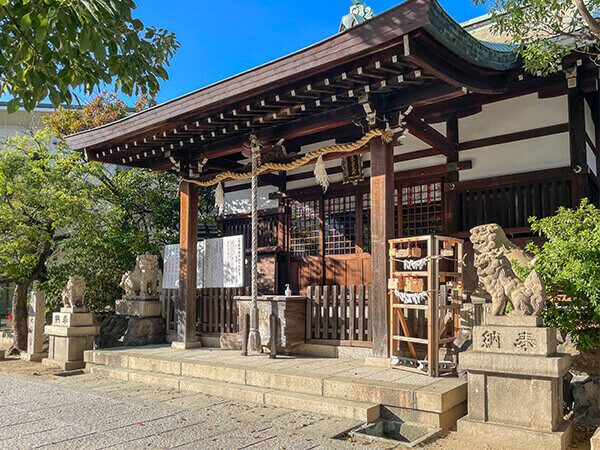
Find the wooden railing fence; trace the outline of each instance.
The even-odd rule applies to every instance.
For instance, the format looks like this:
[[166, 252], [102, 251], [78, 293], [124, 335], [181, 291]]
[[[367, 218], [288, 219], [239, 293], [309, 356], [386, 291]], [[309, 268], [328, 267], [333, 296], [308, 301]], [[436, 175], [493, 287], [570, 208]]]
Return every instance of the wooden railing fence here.
[[[238, 314], [237, 303], [234, 298], [239, 295], [250, 295], [250, 288], [210, 288], [198, 289], [197, 294], [197, 331], [203, 333], [238, 333]], [[167, 332], [173, 333], [177, 331], [176, 303], [178, 300], [178, 290], [170, 289], [163, 292], [163, 312], [167, 328]]]
[[369, 294], [371, 286], [361, 285], [357, 286], [311, 286], [307, 288], [307, 342], [312, 343], [329, 345], [372, 346], [372, 331], [370, 325], [368, 302]]
[[238, 312], [237, 303], [234, 298], [241, 295], [250, 295], [250, 287], [243, 288], [207, 288], [198, 290], [197, 303], [198, 331], [204, 333], [236, 333], [239, 331], [238, 320]]

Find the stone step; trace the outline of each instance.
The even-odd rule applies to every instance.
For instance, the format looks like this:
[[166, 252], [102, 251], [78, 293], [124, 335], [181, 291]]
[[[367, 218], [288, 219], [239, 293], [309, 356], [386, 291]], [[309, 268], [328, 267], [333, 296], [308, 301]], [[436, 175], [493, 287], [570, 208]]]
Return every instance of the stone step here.
[[284, 369], [276, 370], [265, 368], [248, 367], [223, 363], [153, 356], [144, 356], [134, 352], [93, 350], [85, 353], [85, 360], [89, 366], [98, 365], [160, 374], [181, 376], [193, 379], [209, 380], [283, 391], [383, 405], [390, 407], [418, 410], [437, 413], [443, 413], [466, 401], [466, 383], [458, 379], [442, 379], [428, 386], [423, 386], [359, 378], [324, 375], [312, 375]]
[[328, 398], [321, 395], [313, 395], [232, 383], [153, 372], [115, 367], [92, 365], [91, 372], [98, 375], [117, 379], [158, 385], [183, 390], [193, 391], [215, 396], [250, 402], [336, 416], [368, 422], [378, 419], [380, 412], [379, 404], [361, 402], [335, 398]]
[[183, 361], [174, 359], [128, 355], [121, 352], [109, 352], [94, 351], [86, 353], [86, 363], [172, 375], [180, 375], [192, 378], [210, 380], [306, 394], [388, 405], [398, 407], [413, 408], [415, 403], [413, 392], [416, 386], [405, 386], [395, 383], [354, 378], [332, 378], [295, 373], [290, 371], [252, 368], [248, 368], [220, 363], [212, 363], [205, 361]]

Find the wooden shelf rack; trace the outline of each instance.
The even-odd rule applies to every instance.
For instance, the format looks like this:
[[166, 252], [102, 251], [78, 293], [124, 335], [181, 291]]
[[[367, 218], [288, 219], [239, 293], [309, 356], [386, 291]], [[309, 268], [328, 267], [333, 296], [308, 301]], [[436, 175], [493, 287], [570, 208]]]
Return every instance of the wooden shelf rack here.
[[[423, 280], [423, 287], [429, 298], [420, 304], [402, 303], [396, 295], [396, 288], [389, 286], [390, 316], [390, 347], [392, 356], [400, 356], [402, 349], [407, 347], [413, 359], [418, 360], [416, 345], [427, 346], [427, 368], [429, 377], [438, 377], [440, 373], [439, 360], [440, 347], [453, 343], [460, 326], [460, 312], [462, 296], [458, 290], [462, 285], [463, 277], [463, 240], [435, 235], [395, 239], [389, 241], [389, 250], [390, 276], [400, 281], [399, 291], [404, 292], [406, 278], [410, 277]], [[403, 261], [418, 260], [427, 258], [426, 264], [422, 270], [404, 270]], [[400, 248], [406, 250], [407, 246], [420, 248], [421, 255], [402, 258], [395, 256]], [[443, 256], [448, 249], [452, 249], [452, 255]]]

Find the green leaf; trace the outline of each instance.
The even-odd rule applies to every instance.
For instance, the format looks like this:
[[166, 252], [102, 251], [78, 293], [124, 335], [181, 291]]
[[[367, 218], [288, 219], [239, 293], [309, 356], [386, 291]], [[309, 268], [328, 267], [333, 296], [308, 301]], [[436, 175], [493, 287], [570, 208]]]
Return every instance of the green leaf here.
[[20, 103], [18, 99], [16, 98], [10, 99], [7, 105], [7, 111], [10, 115], [11, 114], [15, 112], [19, 109]]

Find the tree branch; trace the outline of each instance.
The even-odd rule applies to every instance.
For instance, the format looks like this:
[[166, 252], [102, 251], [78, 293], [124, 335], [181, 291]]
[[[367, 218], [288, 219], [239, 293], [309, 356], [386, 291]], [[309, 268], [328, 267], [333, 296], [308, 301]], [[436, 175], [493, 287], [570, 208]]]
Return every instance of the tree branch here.
[[583, 17], [589, 28], [591, 33], [596, 39], [600, 40], [600, 25], [593, 16], [585, 4], [584, 0], [573, 0], [573, 1], [582, 17]]

